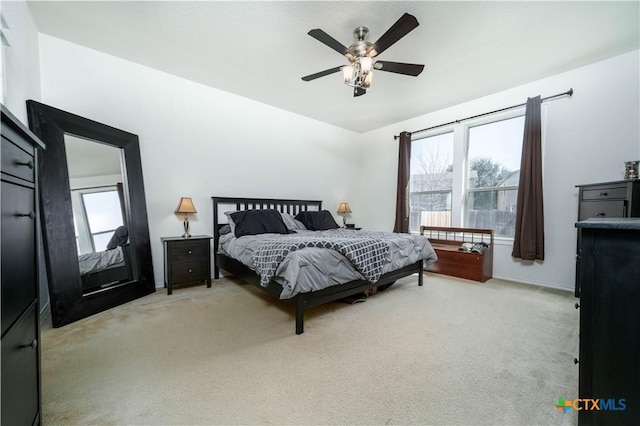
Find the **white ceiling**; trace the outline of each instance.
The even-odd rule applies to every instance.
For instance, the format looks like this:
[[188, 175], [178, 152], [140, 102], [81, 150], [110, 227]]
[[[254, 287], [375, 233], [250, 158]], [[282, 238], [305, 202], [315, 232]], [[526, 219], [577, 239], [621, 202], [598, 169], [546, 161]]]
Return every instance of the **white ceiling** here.
[[[109, 2], [78, 1], [66, 2], [28, 2], [36, 23], [41, 32], [216, 88], [357, 132], [364, 132], [614, 56], [640, 47], [639, 1], [540, 2], [378, 1], [371, 2], [287, 1]], [[353, 29], [361, 25], [369, 27], [369, 41], [376, 41], [405, 11], [415, 16], [421, 25], [380, 55], [381, 60], [426, 64], [421, 76], [413, 77], [376, 71], [371, 90], [365, 95], [354, 99], [352, 89], [342, 83], [340, 73], [304, 83], [300, 77], [347, 63], [345, 58], [305, 33], [319, 27], [346, 46], [353, 42]]]
[[65, 134], [65, 150], [67, 159], [69, 178], [79, 178], [97, 176], [117, 175], [121, 174], [121, 167], [120, 163], [121, 153], [118, 148], [95, 141], [82, 138], [69, 134]]

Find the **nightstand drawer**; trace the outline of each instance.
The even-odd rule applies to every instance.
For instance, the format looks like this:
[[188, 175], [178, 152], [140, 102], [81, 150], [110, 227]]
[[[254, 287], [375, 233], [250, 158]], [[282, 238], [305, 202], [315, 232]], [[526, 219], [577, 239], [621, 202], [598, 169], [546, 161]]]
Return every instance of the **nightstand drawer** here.
[[175, 283], [197, 281], [208, 279], [207, 273], [209, 270], [209, 265], [205, 262], [199, 261], [201, 262], [195, 262], [175, 264], [172, 264], [171, 281]]
[[209, 240], [203, 240], [199, 241], [194, 241], [174, 243], [171, 247], [171, 263], [182, 262], [191, 262], [199, 260], [205, 260], [209, 258], [209, 254], [210, 244]]
[[616, 199], [623, 200], [627, 198], [628, 191], [626, 186], [618, 186], [614, 187], [604, 187], [589, 189], [585, 189], [582, 193], [582, 200], [607, 200]]
[[624, 199], [619, 201], [587, 201], [581, 202], [579, 207], [580, 215], [579, 220], [584, 220], [588, 218], [601, 218], [605, 217], [612, 218], [620, 218], [625, 217], [626, 214], [625, 203]]
[[172, 294], [172, 290], [173, 284], [188, 283], [202, 281], [207, 281], [207, 287], [211, 288], [211, 236], [199, 235], [187, 239], [179, 237], [163, 237], [162, 240], [164, 247], [164, 279], [168, 295]]

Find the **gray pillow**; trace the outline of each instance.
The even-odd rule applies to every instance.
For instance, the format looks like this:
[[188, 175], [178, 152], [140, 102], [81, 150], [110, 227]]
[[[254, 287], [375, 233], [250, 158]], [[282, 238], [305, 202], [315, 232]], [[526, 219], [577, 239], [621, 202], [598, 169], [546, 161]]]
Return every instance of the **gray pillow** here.
[[223, 213], [227, 216], [228, 222], [228, 224], [230, 228], [230, 232], [236, 233], [235, 232], [235, 224], [231, 215], [234, 213], [238, 212], [236, 211], [228, 211]]
[[[298, 224], [302, 225], [302, 223], [294, 219], [294, 217], [290, 214], [281, 212], [282, 219], [286, 226], [288, 230], [292, 231], [296, 231], [301, 229]], [[302, 228], [305, 229], [307, 228]]]

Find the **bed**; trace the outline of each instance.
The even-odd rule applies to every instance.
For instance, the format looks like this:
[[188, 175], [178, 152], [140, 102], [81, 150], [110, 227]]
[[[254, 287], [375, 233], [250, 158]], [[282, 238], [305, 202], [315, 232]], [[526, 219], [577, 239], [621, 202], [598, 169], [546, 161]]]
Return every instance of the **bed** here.
[[116, 229], [112, 238], [107, 245], [107, 250], [103, 251], [86, 253], [78, 256], [79, 265], [83, 291], [84, 293], [96, 291], [106, 287], [132, 279], [131, 262], [131, 248], [128, 238], [128, 230], [123, 226]]
[[[324, 224], [310, 223], [308, 217], [319, 218], [324, 213], [321, 201], [254, 198], [213, 197], [214, 258], [214, 279], [219, 279], [222, 269], [274, 296], [294, 304], [295, 312], [296, 335], [304, 332], [304, 309], [337, 300], [378, 287], [388, 286], [398, 279], [417, 273], [419, 286], [423, 285], [422, 265], [430, 265], [438, 258], [426, 237], [406, 234], [376, 233], [343, 228], [323, 229]], [[267, 232], [253, 230], [244, 224], [246, 217], [258, 214], [257, 210], [268, 210], [259, 214], [263, 217], [276, 211], [280, 213], [287, 231], [276, 232], [268, 226]], [[327, 244], [337, 245], [328, 250], [320, 247]], [[296, 219], [306, 220], [307, 228]], [[384, 240], [385, 235], [392, 240]]]

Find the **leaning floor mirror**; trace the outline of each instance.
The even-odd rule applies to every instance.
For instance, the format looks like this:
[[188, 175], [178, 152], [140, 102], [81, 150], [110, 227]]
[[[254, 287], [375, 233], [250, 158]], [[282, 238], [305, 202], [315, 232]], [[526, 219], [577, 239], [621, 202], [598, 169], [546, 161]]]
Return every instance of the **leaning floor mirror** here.
[[39, 160], [40, 203], [45, 259], [49, 291], [52, 326], [59, 327], [146, 295], [155, 291], [139, 145], [136, 135], [33, 101], [27, 101], [29, 127], [47, 145]]

